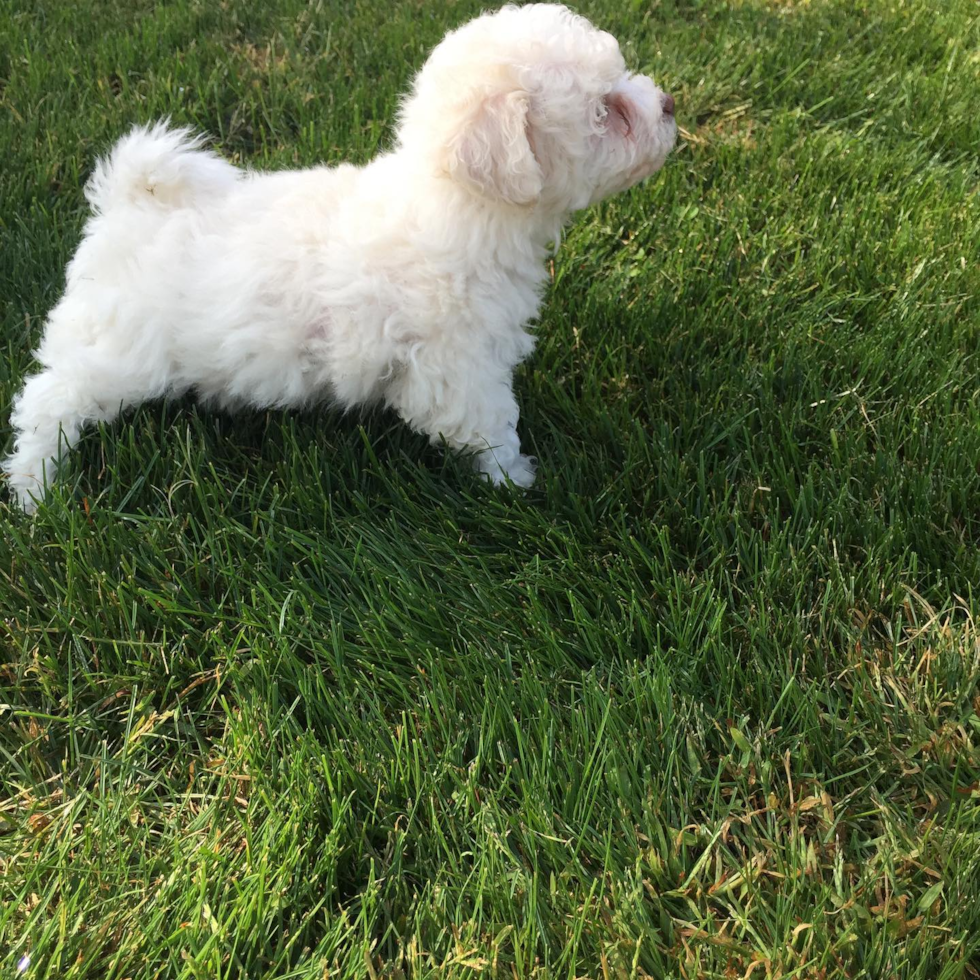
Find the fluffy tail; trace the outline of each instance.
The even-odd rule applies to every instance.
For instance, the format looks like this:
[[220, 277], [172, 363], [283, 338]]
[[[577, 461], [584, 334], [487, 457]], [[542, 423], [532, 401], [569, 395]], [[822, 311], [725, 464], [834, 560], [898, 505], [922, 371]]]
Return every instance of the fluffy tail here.
[[200, 149], [205, 138], [193, 135], [189, 128], [170, 128], [165, 120], [150, 126], [136, 127], [115, 145], [108, 157], [101, 158], [85, 188], [85, 195], [96, 214], [105, 214], [118, 207], [144, 204], [170, 209], [200, 206], [225, 193], [241, 175], [240, 171], [210, 151]]

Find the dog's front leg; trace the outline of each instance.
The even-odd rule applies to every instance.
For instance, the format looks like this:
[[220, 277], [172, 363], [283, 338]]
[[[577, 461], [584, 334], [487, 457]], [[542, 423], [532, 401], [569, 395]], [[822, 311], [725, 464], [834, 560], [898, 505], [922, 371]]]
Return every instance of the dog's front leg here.
[[521, 453], [517, 428], [519, 410], [512, 390], [511, 371], [484, 367], [463, 360], [452, 365], [454, 369], [446, 373], [447, 365], [419, 360], [404, 366], [388, 393], [388, 402], [410, 426], [429, 435], [434, 444], [444, 442], [454, 450], [474, 453], [475, 467], [497, 485], [508, 480], [521, 487], [530, 487], [534, 480], [536, 459]]
[[534, 483], [536, 463], [535, 457], [525, 455], [520, 453], [520, 444], [515, 424], [499, 435], [483, 437], [479, 442], [468, 443], [463, 446], [454, 448], [476, 449], [478, 445], [484, 447], [474, 457], [475, 467], [496, 485], [509, 480], [519, 487], [529, 487]]

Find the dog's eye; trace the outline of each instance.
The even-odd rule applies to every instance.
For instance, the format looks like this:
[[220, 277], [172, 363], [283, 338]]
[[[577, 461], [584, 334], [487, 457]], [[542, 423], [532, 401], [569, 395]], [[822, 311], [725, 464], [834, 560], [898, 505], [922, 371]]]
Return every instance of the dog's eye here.
[[632, 132], [632, 123], [628, 106], [626, 100], [617, 93], [611, 93], [602, 100], [606, 125], [612, 130], [622, 137], [629, 137]]
[[611, 107], [612, 111], [618, 119], [625, 130], [624, 135], [629, 136], [632, 130], [632, 125], [628, 114], [621, 102], [618, 99]]

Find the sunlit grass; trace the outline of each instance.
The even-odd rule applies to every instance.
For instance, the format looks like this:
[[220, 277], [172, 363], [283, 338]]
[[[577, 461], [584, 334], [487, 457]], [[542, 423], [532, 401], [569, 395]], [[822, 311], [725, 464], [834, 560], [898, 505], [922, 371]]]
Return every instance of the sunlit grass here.
[[[274, 412], [231, 418], [184, 403], [152, 405], [83, 441], [63, 485], [31, 520], [0, 503], [0, 976], [79, 979], [357, 977], [954, 978], [980, 975], [980, 489], [978, 112], [980, 24], [972, 1], [682, 0], [632, 4], [598, 0], [583, 8], [677, 96], [685, 140], [658, 179], [576, 219], [557, 258], [536, 352], [518, 377], [523, 439], [541, 461], [539, 486], [525, 496], [490, 489], [388, 416]], [[12, 3], [0, 7], [0, 288], [2, 401], [8, 403], [25, 372], [83, 221], [82, 183], [94, 157], [130, 124], [167, 114], [214, 134], [223, 154], [261, 168], [368, 159], [389, 137], [397, 96], [429, 47], [480, 4], [333, 2]]]

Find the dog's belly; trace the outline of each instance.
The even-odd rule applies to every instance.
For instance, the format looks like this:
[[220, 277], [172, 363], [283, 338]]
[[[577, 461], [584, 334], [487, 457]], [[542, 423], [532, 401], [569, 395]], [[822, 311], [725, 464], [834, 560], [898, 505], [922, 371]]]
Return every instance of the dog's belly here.
[[[374, 402], [382, 396], [386, 384], [397, 368], [392, 350], [379, 345], [367, 352], [349, 349], [355, 320], [347, 310], [333, 315], [327, 312], [320, 315], [311, 330], [335, 330], [341, 337], [313, 334], [307, 343], [290, 343], [298, 331], [274, 322], [261, 324], [255, 321], [242, 325], [222, 344], [181, 352], [173, 361], [174, 390], [192, 390], [200, 399], [231, 408], [241, 406], [257, 407], [302, 408], [325, 401], [347, 407]], [[263, 332], [263, 327], [282, 330], [278, 338]]]

